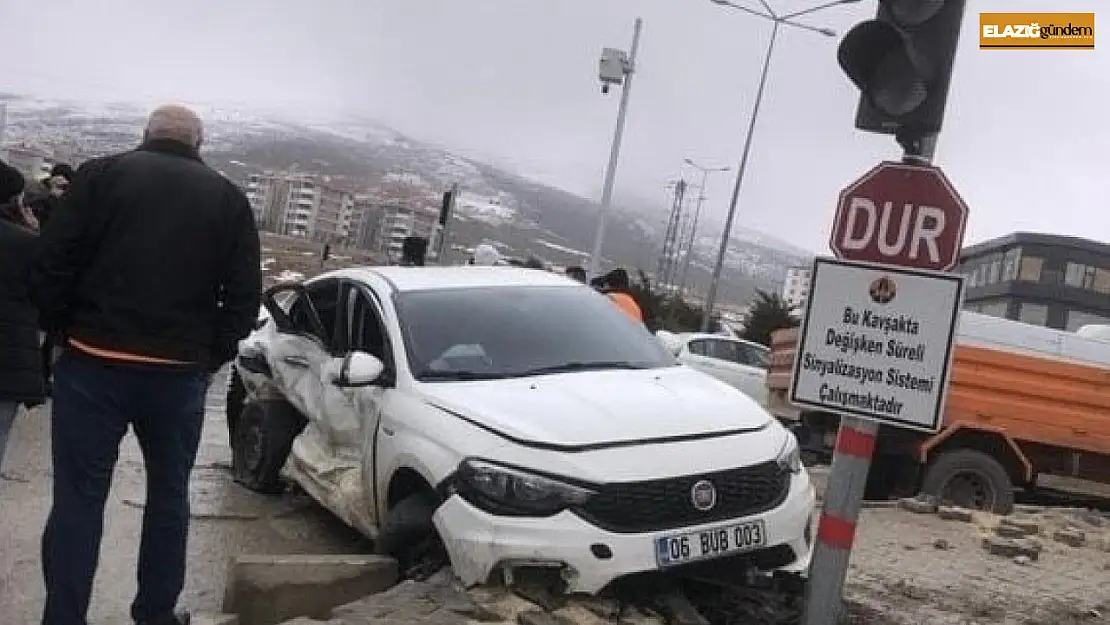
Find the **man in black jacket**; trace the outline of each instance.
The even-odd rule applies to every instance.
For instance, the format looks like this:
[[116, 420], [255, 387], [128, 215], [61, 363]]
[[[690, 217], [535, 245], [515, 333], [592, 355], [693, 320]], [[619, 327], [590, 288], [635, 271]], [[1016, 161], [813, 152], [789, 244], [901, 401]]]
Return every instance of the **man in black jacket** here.
[[0, 161], [0, 467], [2, 467], [8, 436], [21, 405], [29, 406], [42, 403], [43, 391], [38, 348], [38, 318], [27, 292], [27, 275], [35, 258], [36, 234], [27, 224], [19, 199], [24, 187], [25, 180], [19, 172]]
[[103, 513], [121, 440], [131, 425], [143, 450], [148, 483], [138, 567], [139, 589], [130, 612], [140, 625], [176, 625], [189, 622], [186, 615], [173, 613], [184, 583], [189, 512], [188, 485], [201, 434], [207, 387], [213, 372], [232, 358], [238, 342], [251, 331], [260, 305], [261, 280], [259, 239], [251, 209], [241, 190], [202, 162], [197, 152], [203, 138], [200, 120], [187, 108], [170, 106], [157, 109], [149, 119], [142, 145], [136, 150], [87, 162], [78, 169], [69, 192], [41, 236], [42, 253], [32, 277], [32, 289], [45, 330], [64, 339], [65, 351], [55, 366], [52, 433], [53, 503], [43, 539], [43, 567], [47, 593], [43, 625], [84, 625], [102, 535]]

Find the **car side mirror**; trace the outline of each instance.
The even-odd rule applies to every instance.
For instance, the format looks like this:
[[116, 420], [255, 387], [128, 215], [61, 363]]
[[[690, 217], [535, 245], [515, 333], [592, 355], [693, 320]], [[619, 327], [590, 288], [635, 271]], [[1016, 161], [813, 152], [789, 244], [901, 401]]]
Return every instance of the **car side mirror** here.
[[363, 351], [354, 351], [342, 358], [338, 373], [334, 378], [332, 383], [339, 387], [348, 388], [370, 386], [380, 380], [385, 369], [384, 363], [376, 357]]

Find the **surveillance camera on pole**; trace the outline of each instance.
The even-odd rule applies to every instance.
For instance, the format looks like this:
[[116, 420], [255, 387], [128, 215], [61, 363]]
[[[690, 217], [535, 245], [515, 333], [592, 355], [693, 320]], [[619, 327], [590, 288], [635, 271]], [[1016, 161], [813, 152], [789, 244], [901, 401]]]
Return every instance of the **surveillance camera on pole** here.
[[616, 171], [634, 74], [637, 70], [636, 63], [637, 53], [643, 22], [642, 18], [636, 18], [630, 52], [626, 53], [621, 49], [604, 48], [602, 54], [599, 67], [599, 78], [602, 84], [602, 93], [607, 94], [611, 84], [621, 85], [621, 96], [608, 164], [605, 171], [605, 179], [598, 214], [598, 223], [588, 269], [590, 275], [595, 276], [599, 274], [606, 223], [606, 214], [611, 204]]
[[624, 50], [612, 48], [604, 48], [602, 54], [599, 65], [599, 79], [601, 83], [601, 90], [602, 94], [608, 94], [611, 85], [623, 85], [625, 76], [631, 71], [631, 63], [628, 56]]
[[880, 0], [876, 18], [859, 24], [846, 34], [838, 49], [838, 62], [849, 78], [862, 91], [855, 125], [859, 130], [894, 135], [909, 155], [931, 157], [923, 142], [935, 136], [941, 129], [966, 0]]

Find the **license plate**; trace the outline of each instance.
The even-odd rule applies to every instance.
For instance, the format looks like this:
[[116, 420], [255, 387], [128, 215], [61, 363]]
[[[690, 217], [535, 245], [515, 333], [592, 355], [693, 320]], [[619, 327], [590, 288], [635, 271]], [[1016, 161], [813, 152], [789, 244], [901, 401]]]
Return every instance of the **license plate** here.
[[740, 524], [659, 538], [654, 543], [658, 567], [666, 567], [754, 550], [763, 547], [766, 543], [765, 525], [762, 519]]

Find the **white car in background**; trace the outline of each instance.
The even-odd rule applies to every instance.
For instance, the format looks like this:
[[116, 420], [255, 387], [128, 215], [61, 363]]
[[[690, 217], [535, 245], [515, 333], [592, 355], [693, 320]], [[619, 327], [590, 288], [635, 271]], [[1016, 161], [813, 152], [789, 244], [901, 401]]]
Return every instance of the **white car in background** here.
[[643, 572], [723, 565], [734, 575], [746, 570], [805, 572], [811, 559], [814, 489], [800, 459], [796, 438], [755, 402], [729, 386], [678, 363], [642, 324], [635, 323], [602, 295], [561, 275], [503, 266], [351, 268], [327, 273], [300, 284], [275, 286], [263, 296], [268, 313], [241, 346], [232, 370], [228, 406], [236, 479], [254, 490], [280, 493], [283, 467], [308, 494], [409, 568], [432, 541], [441, 539], [456, 575], [467, 585], [482, 584], [495, 573], [535, 567], [559, 570], [566, 592], [596, 593], [619, 578]]
[[681, 363], [721, 380], [757, 401], [762, 406], [766, 406], [768, 394], [766, 383], [767, 372], [769, 365], [770, 349], [760, 344], [719, 334], [683, 333], [677, 334], [659, 330], [657, 337]]

